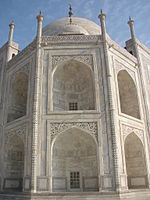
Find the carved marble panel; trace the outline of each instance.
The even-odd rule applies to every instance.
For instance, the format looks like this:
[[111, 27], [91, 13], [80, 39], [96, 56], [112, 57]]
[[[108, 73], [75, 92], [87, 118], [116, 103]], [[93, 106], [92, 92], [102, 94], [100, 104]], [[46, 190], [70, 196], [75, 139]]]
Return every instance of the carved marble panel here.
[[38, 177], [37, 182], [38, 190], [41, 191], [47, 191], [48, 189], [48, 177]]
[[64, 131], [71, 128], [76, 127], [82, 129], [86, 131], [90, 134], [95, 137], [96, 140], [98, 140], [97, 122], [68, 122], [64, 123], [49, 123], [49, 130], [48, 130], [50, 134], [51, 138], [51, 141], [59, 134]]
[[115, 60], [115, 62], [116, 74], [120, 73], [119, 72], [119, 71], [124, 70], [126, 70], [135, 82], [136, 82], [135, 73], [135, 72], [122, 64]]
[[30, 177], [25, 177], [24, 180], [24, 188], [25, 190], [29, 190], [30, 188]]
[[84, 63], [88, 65], [93, 69], [93, 59], [92, 55], [56, 55], [52, 56], [52, 64], [53, 68], [61, 62], [64, 61], [74, 60]]
[[100, 34], [99, 36], [95, 35], [67, 35], [65, 36], [43, 36], [42, 39], [42, 43], [46, 46], [47, 44], [56, 43], [56, 44], [59, 43], [65, 43], [67, 42], [70, 43], [68, 42], [73, 43], [82, 43], [89, 42], [87, 43], [93, 42], [94, 42], [94, 43], [99, 41], [101, 38]]
[[143, 138], [143, 130], [133, 127], [128, 125], [122, 124], [122, 127], [124, 142], [126, 138], [129, 134], [134, 133], [140, 138], [143, 143], [144, 143]]
[[16, 135], [20, 137], [24, 143], [25, 144], [26, 129], [26, 126], [24, 125], [22, 126], [20, 126], [10, 130], [6, 131], [5, 132], [5, 144], [7, 144], [9, 140], [12, 136]]

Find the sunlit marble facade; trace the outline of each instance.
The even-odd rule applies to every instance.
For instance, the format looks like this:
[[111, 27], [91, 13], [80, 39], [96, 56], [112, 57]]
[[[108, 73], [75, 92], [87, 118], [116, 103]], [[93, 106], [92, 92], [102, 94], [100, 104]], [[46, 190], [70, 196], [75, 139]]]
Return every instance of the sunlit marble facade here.
[[70, 22], [68, 17], [57, 20], [42, 29], [43, 17], [41, 13], [37, 17], [37, 35], [33, 42], [20, 52], [17, 43], [13, 42], [14, 21], [10, 25], [9, 41], [0, 48], [0, 162], [0, 199], [12, 199], [11, 194], [17, 192], [14, 198], [41, 199], [52, 199], [56, 198], [61, 199], [80, 199], [81, 195], [83, 199], [148, 199], [150, 180], [150, 132], [149, 128], [150, 98], [150, 50], [136, 39], [132, 19], [128, 21], [131, 33], [131, 39], [126, 42], [126, 47], [122, 48], [110, 38], [106, 32], [105, 23], [105, 14], [101, 13], [99, 17], [101, 26], [84, 18], [72, 17]]

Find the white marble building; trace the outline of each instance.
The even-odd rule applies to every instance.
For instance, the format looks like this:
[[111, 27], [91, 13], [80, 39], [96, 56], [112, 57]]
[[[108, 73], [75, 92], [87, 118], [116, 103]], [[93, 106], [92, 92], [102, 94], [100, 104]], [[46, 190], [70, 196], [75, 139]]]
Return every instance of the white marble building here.
[[12, 199], [12, 194], [14, 199], [69, 199], [108, 199], [149, 199], [150, 175], [150, 59], [150, 50], [135, 38], [133, 20], [129, 19], [128, 23], [130, 28], [131, 38], [126, 43], [126, 47], [122, 48], [110, 38], [106, 31], [105, 24], [105, 14], [99, 13], [100, 25], [83, 18], [73, 17], [70, 9], [70, 17], [56, 20], [42, 29], [43, 17], [41, 13], [37, 16], [37, 35], [33, 42], [19, 53], [18, 44], [13, 41], [14, 22], [10, 23], [9, 41], [0, 48], [0, 174], [0, 199]]

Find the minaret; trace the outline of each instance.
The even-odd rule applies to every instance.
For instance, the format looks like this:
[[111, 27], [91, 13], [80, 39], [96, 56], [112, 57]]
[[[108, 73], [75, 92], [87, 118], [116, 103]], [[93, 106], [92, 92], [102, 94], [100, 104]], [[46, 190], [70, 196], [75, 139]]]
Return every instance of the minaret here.
[[18, 44], [13, 42], [13, 36], [15, 25], [14, 21], [12, 21], [9, 25], [10, 30], [9, 31], [8, 44], [7, 49], [7, 53], [6, 62], [7, 62], [12, 59], [12, 57], [18, 54]]
[[117, 136], [117, 131], [116, 112], [116, 108], [114, 98], [115, 95], [113, 91], [114, 91], [113, 86], [114, 84], [113, 79], [113, 75], [111, 66], [109, 62], [109, 53], [107, 39], [106, 27], [105, 22], [106, 16], [102, 11], [98, 17], [100, 19], [101, 25], [103, 47], [104, 57], [104, 66], [106, 69], [106, 75], [107, 87], [107, 91], [108, 99], [106, 99], [106, 103], [108, 100], [108, 111], [105, 111], [109, 113], [107, 116], [108, 116], [108, 121], [110, 121], [110, 127], [108, 131], [108, 134], [111, 134], [112, 142], [112, 147], [113, 163], [114, 169], [112, 173], [114, 177], [115, 187], [115, 189], [118, 193], [120, 190], [120, 183], [119, 160], [118, 150], [119, 148], [119, 142]]
[[39, 15], [37, 17], [37, 43], [39, 46], [41, 42], [42, 30], [42, 23], [44, 18], [41, 11], [40, 11]]
[[100, 19], [101, 25], [102, 36], [104, 41], [106, 42], [106, 27], [105, 23], [106, 17], [105, 13], [103, 13], [102, 9], [98, 17]]
[[15, 25], [14, 21], [12, 21], [9, 25], [10, 29], [9, 33], [8, 44], [10, 44], [11, 45], [13, 40], [13, 36]]
[[136, 39], [135, 38], [134, 25], [134, 20], [130, 18], [132, 17], [129, 17], [129, 21], [128, 22], [130, 29], [132, 38]]
[[138, 50], [137, 46], [135, 33], [134, 28], [134, 20], [130, 18], [132, 17], [129, 17], [128, 24], [130, 28], [131, 37], [133, 45], [134, 51], [134, 53], [138, 60], [139, 58], [138, 59], [139, 56]]
[[[134, 53], [136, 54], [134, 54], [137, 59], [138, 68], [140, 75], [140, 80], [139, 78], [141, 85], [142, 89], [142, 93], [143, 101], [145, 109], [142, 111], [144, 111], [144, 115], [145, 121], [147, 125], [147, 130], [150, 134], [150, 125], [149, 123], [150, 119], [148, 109], [149, 111], [147, 104], [148, 106], [146, 91], [144, 80], [145, 76], [144, 67], [141, 61], [140, 55], [137, 42], [134, 29], [134, 20], [129, 17], [128, 24], [130, 28], [131, 37], [132, 41], [133, 49], [134, 47]], [[150, 179], [148, 175], [148, 183], [150, 189]], [[147, 140], [150, 146], [150, 141], [148, 136], [147, 139]], [[150, 168], [147, 169], [150, 171]]]

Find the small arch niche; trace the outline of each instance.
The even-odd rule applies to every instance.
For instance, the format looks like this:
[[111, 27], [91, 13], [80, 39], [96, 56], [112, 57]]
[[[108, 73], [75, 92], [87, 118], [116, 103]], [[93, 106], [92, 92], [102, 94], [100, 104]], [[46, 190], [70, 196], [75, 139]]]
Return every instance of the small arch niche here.
[[132, 133], [129, 135], [128, 135], [125, 141], [125, 155], [126, 165], [128, 184], [128, 188], [140, 188], [147, 187], [147, 173], [145, 157], [144, 149], [143, 145], [141, 141], [137, 136], [136, 134]]
[[26, 73], [22, 72], [18, 73], [14, 80], [12, 82], [10, 90], [9, 99], [9, 107], [8, 111], [7, 122], [10, 122], [21, 117], [25, 116], [26, 114], [27, 99], [28, 87], [28, 75]]
[[126, 70], [121, 70], [118, 74], [118, 82], [119, 92], [120, 102], [121, 112], [125, 114], [129, 115], [138, 119], [140, 119], [140, 112], [138, 100], [137, 89], [135, 84], [133, 80]]
[[8, 142], [5, 154], [5, 160], [6, 164], [5, 173], [4, 189], [8, 190], [12, 190], [21, 191], [22, 189], [23, 180], [24, 172], [24, 144], [21, 138], [15, 135], [10, 138], [9, 142]]
[[65, 62], [59, 65], [54, 73], [53, 78], [53, 111], [59, 111], [78, 110], [95, 110], [95, 95], [94, 84], [93, 75], [91, 69], [86, 65], [80, 62], [74, 60], [70, 60], [72, 61]]

